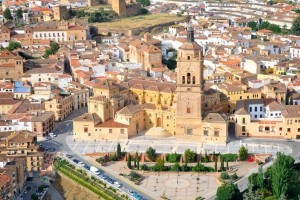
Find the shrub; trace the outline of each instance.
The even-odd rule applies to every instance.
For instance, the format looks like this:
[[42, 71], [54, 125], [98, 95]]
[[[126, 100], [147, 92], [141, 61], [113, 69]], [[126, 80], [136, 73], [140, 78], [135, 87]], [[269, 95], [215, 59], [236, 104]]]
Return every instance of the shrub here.
[[227, 172], [222, 172], [220, 176], [220, 177], [222, 180], [226, 180], [230, 178]]
[[183, 164], [181, 167], [181, 171], [183, 172], [187, 172], [189, 170], [189, 166], [188, 168], [187, 164]]
[[196, 160], [196, 156], [197, 156], [196, 152], [189, 150], [191, 149], [186, 149], [184, 154], [185, 156], [186, 162], [190, 163], [188, 162], [194, 162]]
[[155, 160], [157, 156], [156, 151], [154, 148], [150, 147], [149, 147], [146, 152], [147, 157], [152, 161], [154, 161]]
[[197, 163], [197, 165], [193, 167], [192, 166], [192, 171], [197, 172], [201, 172], [205, 171], [205, 166], [200, 163]]
[[149, 166], [145, 164], [142, 164], [141, 166], [141, 170], [146, 171], [148, 171], [149, 170]]
[[239, 157], [241, 161], [246, 161], [248, 156], [248, 149], [243, 146], [241, 146], [239, 150]]
[[171, 168], [170, 170], [173, 171], [180, 171], [180, 165], [177, 161]]
[[231, 177], [232, 180], [234, 180], [238, 179], [238, 177], [236, 173], [234, 173]]
[[237, 156], [238, 155], [229, 153], [227, 154], [220, 155], [220, 158], [224, 160], [225, 161], [233, 162], [237, 160]]
[[156, 163], [152, 168], [153, 171], [164, 171], [164, 167], [165, 169], [164, 164], [164, 160], [160, 158], [159, 158]]
[[142, 176], [135, 171], [131, 171], [129, 175], [130, 180], [133, 181], [139, 180], [141, 177]]
[[166, 158], [168, 162], [175, 163], [180, 161], [180, 154], [178, 154], [175, 152], [176, 153], [168, 154], [167, 153]]

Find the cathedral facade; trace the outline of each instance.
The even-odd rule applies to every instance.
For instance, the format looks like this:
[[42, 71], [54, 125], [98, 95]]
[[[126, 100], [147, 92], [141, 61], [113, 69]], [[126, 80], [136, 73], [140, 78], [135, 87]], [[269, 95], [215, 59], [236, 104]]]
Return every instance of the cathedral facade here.
[[95, 96], [90, 98], [88, 106], [88, 113], [74, 119], [74, 139], [87, 140], [125, 140], [138, 135], [144, 135], [160, 137], [175, 137], [179, 140], [192, 141], [222, 143], [226, 143], [228, 134], [227, 117], [216, 112], [208, 112], [207, 104], [204, 99], [216, 98], [216, 93], [212, 93], [204, 92], [202, 51], [200, 46], [194, 40], [194, 33], [192, 28], [188, 28], [188, 41], [179, 48], [177, 64], [177, 84], [150, 80], [134, 79], [117, 84], [110, 81], [106, 81], [94, 89]]

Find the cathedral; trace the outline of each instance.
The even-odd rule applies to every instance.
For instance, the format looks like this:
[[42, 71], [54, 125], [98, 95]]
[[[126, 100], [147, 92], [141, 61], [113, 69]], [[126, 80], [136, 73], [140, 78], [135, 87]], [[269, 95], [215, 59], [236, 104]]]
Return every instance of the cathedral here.
[[94, 92], [94, 96], [89, 99], [88, 108], [88, 112], [74, 120], [74, 139], [97, 141], [98, 140], [126, 140], [139, 135], [143, 135], [159, 137], [176, 137], [176, 139], [186, 141], [198, 141], [202, 143], [208, 142], [219, 143], [226, 143], [228, 134], [228, 125], [226, 116], [218, 113], [218, 109], [215, 109], [220, 101], [220, 97], [219, 93], [206, 90], [203, 81], [203, 58], [202, 49], [194, 40], [194, 31], [192, 27], [188, 27], [187, 32], [187, 42], [182, 45], [178, 50], [177, 67], [177, 83], [161, 82], [151, 80], [137, 79], [132, 79], [118, 84], [108, 80], [93, 88]]

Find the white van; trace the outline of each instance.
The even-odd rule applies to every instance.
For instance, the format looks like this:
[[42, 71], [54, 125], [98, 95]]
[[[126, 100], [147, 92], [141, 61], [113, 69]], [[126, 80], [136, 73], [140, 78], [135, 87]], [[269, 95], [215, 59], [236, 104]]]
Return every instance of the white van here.
[[99, 169], [93, 166], [92, 167], [91, 165], [90, 170], [93, 174], [98, 175], [100, 174]]

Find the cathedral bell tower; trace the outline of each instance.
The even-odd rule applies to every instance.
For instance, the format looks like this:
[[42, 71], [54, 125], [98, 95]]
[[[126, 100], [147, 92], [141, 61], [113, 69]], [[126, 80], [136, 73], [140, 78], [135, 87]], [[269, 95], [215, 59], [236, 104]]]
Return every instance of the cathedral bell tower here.
[[202, 99], [203, 63], [202, 49], [194, 40], [194, 31], [192, 27], [187, 27], [187, 41], [183, 45], [179, 47], [177, 58], [177, 85], [176, 89], [177, 99], [176, 127], [176, 136], [189, 138], [189, 136], [201, 135], [202, 117], [202, 108], [201, 97]]

